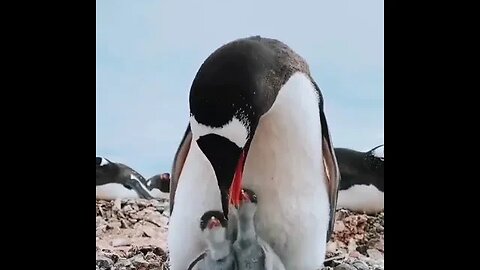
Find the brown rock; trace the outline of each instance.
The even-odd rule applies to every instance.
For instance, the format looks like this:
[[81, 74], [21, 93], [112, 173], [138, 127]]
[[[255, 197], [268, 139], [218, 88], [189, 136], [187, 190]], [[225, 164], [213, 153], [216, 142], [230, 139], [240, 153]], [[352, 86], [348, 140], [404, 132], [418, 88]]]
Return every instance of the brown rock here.
[[105, 224], [106, 223], [104, 219], [100, 216], [97, 216], [96, 219], [96, 227], [98, 227]]
[[355, 258], [359, 258], [361, 257], [361, 253], [355, 250], [353, 252], [352, 250], [349, 254], [349, 257]]
[[340, 232], [345, 230], [345, 223], [344, 225], [343, 221], [336, 221], [334, 228], [334, 232]]
[[113, 261], [109, 258], [105, 257], [107, 256], [99, 255], [97, 253], [96, 258], [96, 266], [97, 266], [101, 268], [110, 269], [110, 268], [113, 264]]
[[99, 237], [106, 231], [107, 225], [103, 225], [99, 227], [97, 227], [96, 232], [96, 237]]
[[351, 264], [358, 270], [368, 270], [370, 269], [368, 265], [364, 262], [359, 260], [356, 261]]
[[128, 212], [134, 211], [131, 205], [127, 205], [123, 207], [123, 212], [129, 213]]
[[132, 218], [128, 218], [128, 221], [133, 224], [138, 222], [138, 219]]
[[129, 259], [121, 258], [123, 259], [119, 259], [117, 263], [114, 265], [117, 267], [128, 267], [132, 265], [132, 264]]
[[383, 259], [383, 254], [381, 252], [376, 249], [369, 249], [368, 248], [367, 253], [371, 259], [372, 258], [374, 260], [379, 260]]
[[326, 247], [327, 252], [334, 253], [337, 251], [338, 246], [336, 242], [331, 242], [331, 241], [327, 243], [327, 249]]
[[143, 230], [144, 234], [148, 237], [152, 237], [156, 236], [156, 230], [154, 228], [150, 227], [147, 227], [143, 228]]
[[131, 240], [126, 238], [115, 238], [117, 239], [113, 239], [110, 244], [114, 247], [126, 246], [130, 246], [131, 244]]
[[132, 264], [136, 267], [140, 267], [144, 266], [144, 267], [148, 265], [148, 262], [143, 258], [143, 254], [138, 254], [131, 258], [131, 260]]
[[116, 210], [121, 210], [122, 200], [120, 199], [116, 199], [114, 202], [114, 208], [118, 209]]
[[108, 229], [122, 228], [121, 227], [122, 225], [120, 221], [116, 220], [114, 221], [112, 221], [108, 223], [107, 228]]
[[344, 263], [339, 264], [338, 266], [334, 267], [334, 270], [356, 270], [356, 268], [351, 265]]
[[126, 220], [124, 219], [121, 220], [121, 226], [122, 224], [121, 228], [130, 228], [130, 226]]
[[347, 247], [349, 252], [354, 251], [358, 248], [357, 247], [356, 241], [352, 238], [350, 239], [349, 240], [348, 247]]

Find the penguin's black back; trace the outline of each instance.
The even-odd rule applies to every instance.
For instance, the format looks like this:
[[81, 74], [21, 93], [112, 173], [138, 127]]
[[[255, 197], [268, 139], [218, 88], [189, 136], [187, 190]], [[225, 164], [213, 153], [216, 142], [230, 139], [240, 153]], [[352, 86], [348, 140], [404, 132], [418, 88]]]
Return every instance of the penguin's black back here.
[[374, 156], [371, 151], [366, 152], [362, 152], [346, 148], [335, 148], [335, 152], [340, 172], [341, 178], [339, 186], [339, 190], [345, 190], [355, 185], [373, 185], [383, 192], [384, 190], [384, 160]]

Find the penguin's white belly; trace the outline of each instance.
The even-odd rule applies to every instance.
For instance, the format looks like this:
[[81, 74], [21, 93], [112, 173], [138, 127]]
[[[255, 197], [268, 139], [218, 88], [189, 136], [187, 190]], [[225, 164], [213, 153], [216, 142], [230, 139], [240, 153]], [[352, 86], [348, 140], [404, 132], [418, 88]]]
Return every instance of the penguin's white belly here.
[[170, 270], [183, 270], [187, 269], [190, 263], [202, 252], [206, 249], [200, 229], [200, 218], [206, 211], [213, 210], [222, 210], [220, 193], [213, 168], [212, 167], [197, 145], [196, 141], [192, 141], [191, 147], [188, 154], [176, 189], [174, 209], [170, 218], [168, 237], [168, 245], [170, 253]]
[[132, 189], [133, 190], [130, 190], [126, 188], [122, 185], [117, 183], [107, 183], [109, 184], [99, 185], [101, 186], [96, 186], [96, 197], [97, 199], [108, 200], [114, 200], [119, 198], [122, 199], [134, 199], [139, 198], [138, 194]]
[[337, 209], [343, 208], [348, 209], [352, 211], [364, 212], [368, 214], [372, 214], [380, 212], [384, 209], [384, 192], [382, 192], [372, 185], [355, 185], [345, 190], [340, 190], [338, 193]]
[[323, 266], [326, 244], [326, 236], [329, 220], [329, 202], [324, 175], [322, 148], [321, 140], [322, 134], [319, 117], [318, 98], [309, 79], [302, 74], [296, 73], [285, 85], [280, 92], [274, 105], [270, 111], [262, 117], [258, 127], [245, 165], [244, 186], [253, 190], [258, 195], [258, 208], [255, 218], [256, 229], [260, 237], [269, 243], [285, 265], [286, 269], [292, 269], [304, 270], [319, 269]]

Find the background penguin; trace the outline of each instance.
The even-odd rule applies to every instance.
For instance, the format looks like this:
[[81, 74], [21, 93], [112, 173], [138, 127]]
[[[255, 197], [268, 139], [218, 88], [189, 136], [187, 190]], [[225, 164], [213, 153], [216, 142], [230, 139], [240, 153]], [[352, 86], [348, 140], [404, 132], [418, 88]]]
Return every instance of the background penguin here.
[[353, 211], [364, 212], [369, 214], [373, 214], [384, 210], [384, 145], [380, 145], [367, 152], [362, 152], [344, 148], [335, 148], [335, 151], [339, 167], [341, 176], [338, 195], [337, 208], [345, 208]]
[[169, 193], [170, 189], [170, 174], [168, 173], [164, 173], [162, 174], [158, 174], [152, 177], [147, 180], [147, 186], [150, 191], [154, 189], [156, 189], [164, 193]]
[[241, 195], [242, 199], [237, 214], [237, 236], [233, 246], [238, 265], [238, 270], [285, 270], [285, 267], [278, 256], [268, 244], [257, 235], [254, 223], [254, 218], [257, 208], [257, 196], [252, 190], [246, 189], [242, 189]]
[[201, 230], [205, 241], [207, 245], [207, 250], [191, 263], [187, 270], [195, 269], [202, 270], [236, 270], [238, 269], [231, 242], [227, 237], [227, 221], [221, 211], [208, 211], [203, 214], [200, 220], [200, 230]]
[[134, 170], [126, 165], [121, 163], [112, 162], [104, 157], [96, 157], [96, 199], [113, 200], [119, 198], [123, 199], [134, 198], [154, 199], [154, 198], [159, 196], [160, 191], [149, 192], [147, 186], [147, 182], [144, 177]]

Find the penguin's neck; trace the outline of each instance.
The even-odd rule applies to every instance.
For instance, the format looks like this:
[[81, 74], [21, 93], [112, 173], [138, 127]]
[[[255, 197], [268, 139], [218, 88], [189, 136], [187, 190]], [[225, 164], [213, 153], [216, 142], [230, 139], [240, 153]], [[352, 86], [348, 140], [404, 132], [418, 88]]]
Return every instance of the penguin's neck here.
[[231, 252], [231, 243], [228, 239], [224, 241], [220, 242], [209, 242], [208, 245], [208, 251], [210, 258], [216, 261], [223, 259], [228, 256]]
[[254, 222], [254, 217], [249, 214], [240, 214], [238, 220], [238, 231], [237, 240], [242, 246], [246, 243], [251, 243], [251, 242], [256, 240], [257, 235], [256, 234]]

